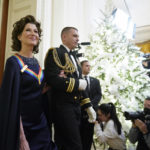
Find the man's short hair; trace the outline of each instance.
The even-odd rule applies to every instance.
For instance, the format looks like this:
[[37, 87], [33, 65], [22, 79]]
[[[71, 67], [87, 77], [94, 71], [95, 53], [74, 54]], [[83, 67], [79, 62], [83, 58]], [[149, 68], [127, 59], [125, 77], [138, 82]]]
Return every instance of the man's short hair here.
[[61, 33], [61, 38], [62, 36], [62, 35], [72, 29], [76, 30], [77, 32], [78, 30], [78, 29], [74, 27], [67, 27], [63, 28], [63, 29]]
[[145, 100], [149, 100], [150, 102], [150, 97], [146, 97], [148, 98], [145, 98]]
[[88, 60], [85, 60], [81, 61], [81, 66], [85, 65], [83, 64], [90, 61], [88, 61]]

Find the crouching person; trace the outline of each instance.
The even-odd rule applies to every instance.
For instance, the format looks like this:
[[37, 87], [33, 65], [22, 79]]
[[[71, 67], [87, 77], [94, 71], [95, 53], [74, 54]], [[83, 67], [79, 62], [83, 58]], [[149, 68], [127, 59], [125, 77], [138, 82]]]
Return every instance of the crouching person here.
[[118, 118], [116, 113], [116, 109], [113, 103], [102, 103], [98, 108], [98, 117], [99, 123], [97, 120], [95, 123], [94, 131], [97, 137], [100, 144], [105, 143], [109, 145], [109, 149], [107, 150], [124, 150], [126, 149], [125, 140], [126, 142], [125, 136], [122, 129], [122, 126]]

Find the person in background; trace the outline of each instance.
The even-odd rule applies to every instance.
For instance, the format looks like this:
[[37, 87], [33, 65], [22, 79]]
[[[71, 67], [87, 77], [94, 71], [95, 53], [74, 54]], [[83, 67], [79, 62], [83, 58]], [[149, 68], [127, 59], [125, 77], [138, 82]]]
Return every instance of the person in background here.
[[14, 23], [13, 27], [12, 36], [12, 50], [17, 52], [14, 55], [7, 59], [3, 78], [2, 85], [0, 89], [0, 149], [3, 150], [57, 150], [54, 144], [51, 140], [46, 117], [45, 116], [43, 104], [43, 95], [46, 90], [44, 87], [44, 75], [42, 70], [37, 60], [33, 54], [38, 53], [39, 49], [39, 45], [41, 36], [41, 32], [40, 23], [36, 21], [32, 15], [27, 15]]
[[[95, 111], [97, 111], [98, 107], [98, 103], [100, 102], [102, 95], [100, 84], [99, 80], [93, 77], [89, 76], [90, 70], [90, 65], [88, 60], [85, 60], [81, 62], [82, 73], [82, 77], [87, 81], [87, 89], [86, 87], [87, 92], [92, 104]], [[88, 115], [86, 111], [84, 110], [82, 110], [81, 123], [81, 132], [82, 144], [83, 150], [91, 150], [91, 148], [93, 140], [94, 128], [94, 124], [89, 122], [88, 119]]]
[[[116, 109], [113, 103], [102, 103], [98, 108], [98, 112], [97, 110], [98, 116], [98, 118], [99, 122], [97, 120], [95, 123], [94, 131], [98, 139], [99, 143], [107, 143], [109, 145], [109, 149], [107, 150], [125, 150], [126, 148], [126, 143], [125, 145], [126, 140], [122, 129], [122, 126], [118, 118], [116, 113]], [[103, 125], [103, 129], [101, 125], [99, 124]], [[103, 123], [105, 124], [102, 124]], [[100, 122], [100, 124], [99, 123]]]
[[148, 58], [142, 61], [142, 64], [144, 68], [149, 69], [150, 69], [150, 55]]
[[[133, 143], [134, 143], [138, 142], [136, 150], [150, 150], [150, 119], [146, 120], [143, 118], [144, 120], [137, 119], [133, 121], [132, 127], [131, 128], [129, 132], [129, 140]], [[144, 111], [145, 115], [150, 116], [150, 97], [147, 97], [144, 101]]]
[[75, 53], [72, 53], [74, 49], [78, 46], [79, 37], [78, 30], [74, 27], [66, 27], [62, 30], [61, 35], [62, 45], [58, 48], [50, 48], [45, 59], [45, 71], [46, 81], [48, 85], [52, 87], [52, 100], [53, 114], [55, 134], [55, 139], [59, 150], [82, 150], [82, 146], [80, 132], [80, 123], [81, 111], [81, 107], [86, 110], [89, 116], [89, 121], [94, 122], [96, 118], [96, 114], [92, 106], [87, 94], [85, 90], [87, 85], [86, 81], [82, 78], [82, 74], [81, 70], [80, 65], [76, 56]]
[[[150, 69], [150, 56], [148, 56], [144, 61], [143, 59], [142, 64], [145, 69]], [[147, 74], [150, 78], [150, 72], [148, 70]]]

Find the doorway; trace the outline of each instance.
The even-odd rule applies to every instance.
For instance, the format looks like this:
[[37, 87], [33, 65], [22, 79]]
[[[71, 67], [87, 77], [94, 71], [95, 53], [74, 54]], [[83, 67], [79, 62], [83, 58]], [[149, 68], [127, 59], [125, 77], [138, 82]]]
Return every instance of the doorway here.
[[1, 7], [0, 18], [0, 26], [1, 24], [0, 29], [0, 85], [1, 85], [3, 74], [4, 65], [5, 51], [6, 42], [7, 28], [8, 11], [8, 8], [9, 0], [0, 0]]

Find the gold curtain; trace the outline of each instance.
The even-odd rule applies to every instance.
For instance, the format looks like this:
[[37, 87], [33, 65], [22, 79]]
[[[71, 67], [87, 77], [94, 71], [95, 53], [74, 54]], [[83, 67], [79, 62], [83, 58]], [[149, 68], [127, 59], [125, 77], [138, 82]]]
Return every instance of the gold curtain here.
[[150, 53], [150, 41], [146, 41], [148, 42], [139, 43], [135, 44], [139, 47], [140, 47], [142, 52], [146, 53]]

